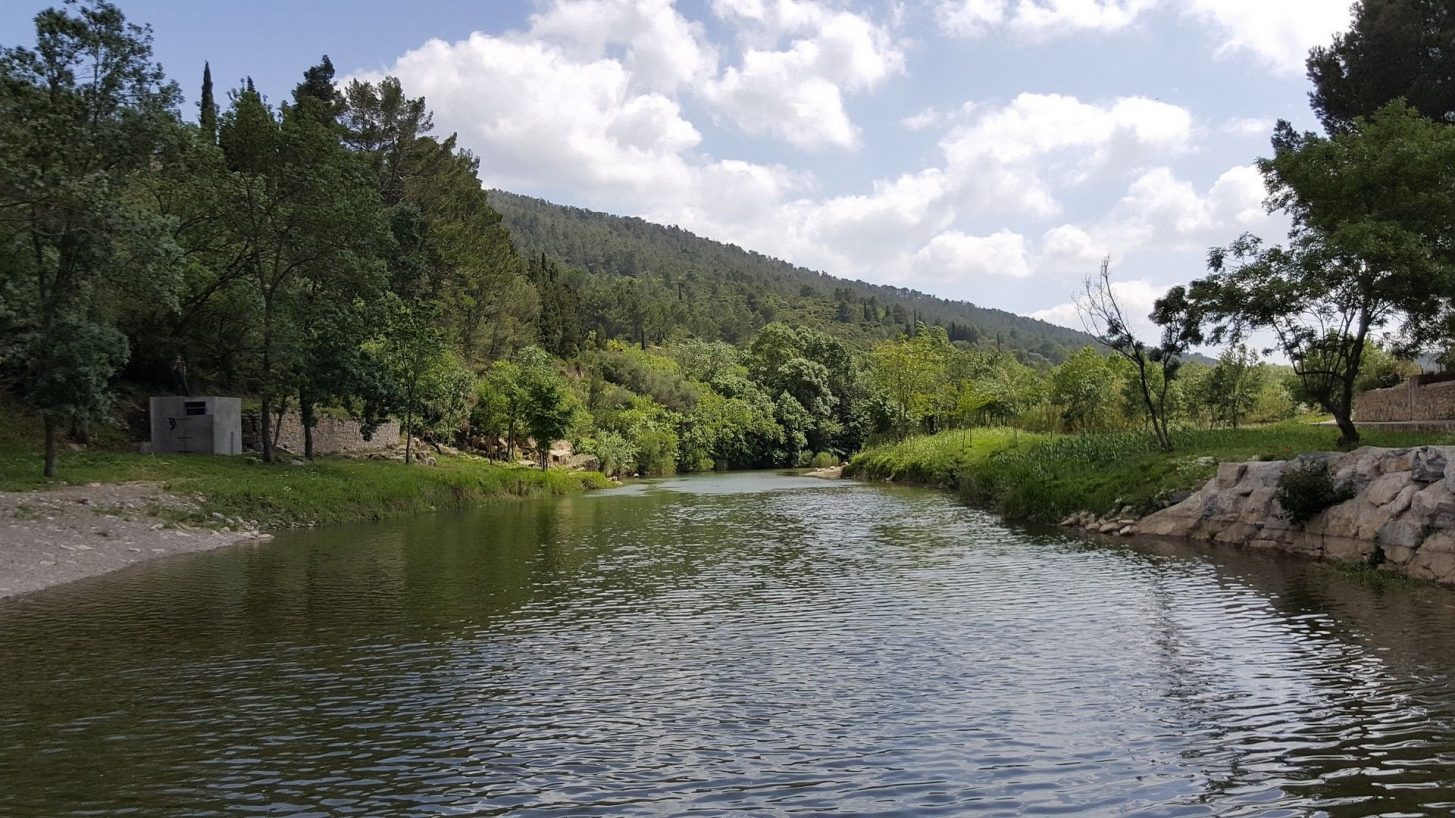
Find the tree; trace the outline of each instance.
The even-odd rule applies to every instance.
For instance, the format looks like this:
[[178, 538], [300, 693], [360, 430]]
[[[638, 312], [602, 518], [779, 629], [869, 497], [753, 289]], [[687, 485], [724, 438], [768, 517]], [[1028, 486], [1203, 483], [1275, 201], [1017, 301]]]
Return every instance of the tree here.
[[374, 347], [375, 354], [394, 384], [392, 406], [402, 417], [401, 429], [405, 438], [405, 464], [413, 461], [413, 441], [420, 419], [433, 411], [437, 415], [449, 415], [454, 407], [463, 408], [465, 394], [469, 388], [469, 380], [457, 358], [451, 356], [442, 334], [434, 324], [434, 316], [424, 308], [399, 303], [386, 332]]
[[1050, 400], [1059, 408], [1062, 422], [1068, 432], [1103, 430], [1109, 427], [1116, 412], [1116, 402], [1123, 380], [1112, 359], [1091, 346], [1080, 349], [1052, 371]]
[[884, 391], [895, 413], [894, 426], [896, 435], [903, 437], [926, 419], [945, 376], [949, 353], [953, 350], [943, 329], [935, 327], [910, 338], [882, 342], [875, 347], [870, 356], [870, 370], [877, 385]]
[[[1151, 346], [1137, 338], [1130, 327], [1126, 316], [1114, 290], [1110, 275], [1110, 257], [1103, 259], [1098, 275], [1085, 280], [1083, 295], [1077, 300], [1078, 311], [1088, 332], [1101, 344], [1132, 365], [1134, 372], [1133, 384], [1142, 409], [1160, 448], [1165, 452], [1173, 451], [1169, 422], [1169, 397], [1171, 385], [1181, 365], [1181, 357], [1192, 343], [1184, 322], [1168, 321], [1157, 345]], [[1172, 307], [1169, 301], [1169, 319]]]
[[537, 372], [524, 386], [524, 419], [527, 430], [536, 441], [541, 470], [549, 468], [549, 455], [552, 442], [562, 437], [570, 424], [576, 408], [574, 398], [553, 371]]
[[299, 391], [301, 375], [314, 371], [304, 359], [307, 322], [312, 314], [305, 304], [322, 294], [342, 296], [346, 303], [368, 303], [379, 291], [379, 259], [390, 238], [377, 195], [340, 142], [341, 131], [333, 118], [335, 107], [324, 80], [333, 69], [325, 62], [309, 70], [295, 92], [295, 103], [276, 116], [250, 84], [233, 95], [233, 104], [220, 123], [219, 141], [229, 170], [225, 200], [233, 245], [243, 249], [240, 265], [256, 299], [255, 321], [258, 349], [253, 374], [253, 389], [260, 395], [264, 461], [274, 459], [271, 425], [275, 407], [280, 418], [289, 396]]
[[1393, 103], [1351, 131], [1327, 137], [1296, 133], [1282, 122], [1274, 139], [1275, 157], [1259, 161], [1270, 192], [1269, 206], [1287, 211], [1294, 221], [1287, 246], [1269, 246], [1250, 234], [1209, 253], [1210, 277], [1172, 290], [1158, 306], [1159, 322], [1180, 327], [1197, 341], [1238, 341], [1251, 329], [1270, 329], [1309, 397], [1335, 417], [1342, 447], [1356, 446], [1360, 437], [1352, 419], [1353, 399], [1372, 331], [1394, 323], [1405, 348], [1417, 348], [1449, 333], [1455, 266], [1448, 227], [1455, 219], [1455, 129], [1427, 121], [1401, 103]]
[[1206, 395], [1213, 411], [1213, 417], [1237, 430], [1242, 419], [1254, 410], [1264, 387], [1265, 374], [1260, 366], [1257, 352], [1241, 342], [1230, 346], [1220, 354], [1217, 364], [1210, 371], [1206, 385]]
[[1331, 46], [1313, 48], [1307, 61], [1308, 75], [1315, 88], [1310, 94], [1311, 105], [1330, 135], [1354, 130], [1358, 117], [1368, 117], [1392, 101], [1402, 99], [1428, 119], [1448, 123], [1455, 114], [1455, 11], [1446, 0], [1360, 0], [1353, 7], [1353, 25], [1349, 32], [1336, 35]]
[[111, 399], [109, 380], [130, 354], [125, 336], [115, 329], [115, 297], [124, 294], [174, 306], [179, 260], [168, 220], [134, 201], [128, 191], [132, 174], [148, 169], [156, 148], [177, 127], [178, 88], [164, 80], [160, 67], [152, 62], [150, 29], [126, 23], [118, 7], [100, 0], [43, 11], [35, 17], [37, 48], [13, 47], [0, 52], [0, 254], [13, 257], [0, 271], [9, 278], [3, 291], [21, 301], [7, 344], [25, 349], [24, 396], [44, 419], [45, 476], [55, 476], [57, 427], [63, 421], [85, 421], [104, 410]]
[[199, 126], [207, 142], [215, 144], [217, 139], [218, 123], [218, 107], [215, 101], [213, 83], [208, 62], [204, 62], [204, 68], [199, 105]]

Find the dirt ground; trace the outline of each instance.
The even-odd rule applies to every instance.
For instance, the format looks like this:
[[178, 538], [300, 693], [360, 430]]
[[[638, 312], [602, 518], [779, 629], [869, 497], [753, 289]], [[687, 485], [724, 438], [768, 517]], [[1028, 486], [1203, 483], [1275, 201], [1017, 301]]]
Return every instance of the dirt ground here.
[[214, 515], [205, 527], [173, 521], [198, 511], [194, 499], [169, 494], [153, 483], [97, 484], [34, 492], [0, 492], [0, 599], [114, 571], [135, 563], [179, 554], [208, 550], [240, 542], [272, 539], [250, 521]]

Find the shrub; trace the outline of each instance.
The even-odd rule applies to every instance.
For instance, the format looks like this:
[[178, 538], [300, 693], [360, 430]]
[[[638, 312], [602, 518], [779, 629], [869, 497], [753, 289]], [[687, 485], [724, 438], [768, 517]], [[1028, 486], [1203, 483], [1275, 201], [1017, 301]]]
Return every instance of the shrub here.
[[810, 462], [810, 466], [814, 468], [828, 468], [838, 465], [838, 459], [830, 453], [826, 452], [820, 452], [815, 454]]
[[1275, 496], [1278, 503], [1292, 521], [1301, 525], [1328, 508], [1352, 498], [1354, 492], [1348, 484], [1335, 485], [1326, 464], [1319, 463], [1300, 468], [1289, 468], [1279, 481]]

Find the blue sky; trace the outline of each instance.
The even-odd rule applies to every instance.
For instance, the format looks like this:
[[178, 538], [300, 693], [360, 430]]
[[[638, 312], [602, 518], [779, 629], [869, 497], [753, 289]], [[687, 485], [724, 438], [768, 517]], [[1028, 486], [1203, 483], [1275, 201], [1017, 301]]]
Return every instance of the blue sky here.
[[[1348, 26], [1348, 0], [932, 0], [863, 4], [844, 0], [546, 0], [538, 2], [335, 2], [120, 0], [128, 18], [154, 26], [157, 57], [186, 91], [190, 116], [204, 59], [223, 89], [250, 75], [267, 96], [282, 100], [305, 67], [327, 52], [343, 77], [399, 76], [410, 93], [428, 98], [438, 125], [480, 156], [484, 183], [565, 203], [664, 222], [838, 275], [903, 286], [1079, 326], [1070, 296], [1108, 253], [1123, 300], [1139, 314], [1167, 287], [1200, 275], [1206, 250], [1249, 230], [1278, 238], [1286, 225], [1261, 211], [1263, 190], [1253, 167], [1278, 117], [1312, 129], [1302, 65], [1307, 49]], [[0, 42], [31, 42], [29, 17], [49, 3], [12, 0], [0, 8]]]

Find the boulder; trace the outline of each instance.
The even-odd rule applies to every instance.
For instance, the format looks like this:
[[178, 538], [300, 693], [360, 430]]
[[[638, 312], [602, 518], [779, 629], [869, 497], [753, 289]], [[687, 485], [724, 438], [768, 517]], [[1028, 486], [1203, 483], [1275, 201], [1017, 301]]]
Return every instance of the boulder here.
[[1411, 465], [1412, 479], [1422, 483], [1432, 483], [1442, 480], [1446, 475], [1448, 460], [1446, 453], [1437, 447], [1422, 447], [1414, 451]]

